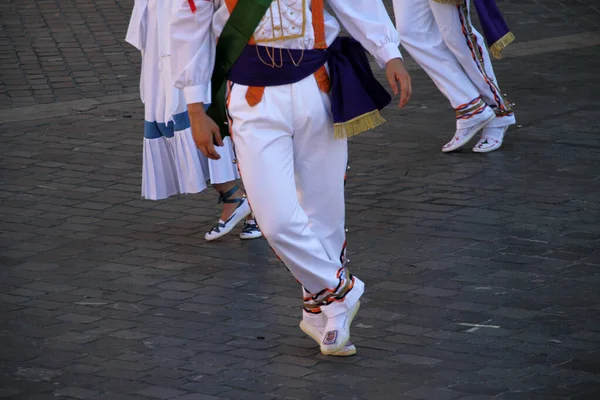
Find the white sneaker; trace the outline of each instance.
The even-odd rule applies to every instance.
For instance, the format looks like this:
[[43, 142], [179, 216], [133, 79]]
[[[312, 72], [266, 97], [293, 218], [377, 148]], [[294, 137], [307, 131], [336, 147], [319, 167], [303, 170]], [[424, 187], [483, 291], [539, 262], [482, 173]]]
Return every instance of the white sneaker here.
[[484, 111], [479, 115], [475, 117], [478, 121], [475, 125], [468, 128], [463, 128], [457, 129], [455, 134], [451, 141], [445, 144], [442, 148], [442, 152], [451, 152], [460, 148], [470, 141], [476, 134], [496, 117], [495, 112], [488, 106], [486, 106]]
[[242, 198], [238, 206], [234, 211], [227, 221], [219, 220], [218, 224], [213, 227], [210, 231], [206, 233], [205, 238], [208, 242], [219, 238], [225, 235], [231, 231], [236, 225], [247, 217], [251, 212], [250, 207], [246, 198]]
[[[323, 331], [324, 327], [321, 327], [311, 324], [309, 320], [302, 319], [299, 325], [300, 329], [314, 340], [320, 345], [322, 341], [323, 337]], [[356, 354], [356, 347], [348, 340], [342, 349], [329, 355], [333, 356], [351, 356]]]
[[246, 220], [246, 221], [243, 228], [241, 233], [240, 234], [240, 238], [243, 240], [247, 240], [259, 238], [263, 236], [261, 231], [256, 221], [252, 220]]
[[356, 315], [360, 306], [360, 302], [358, 300], [355, 305], [349, 310], [334, 317], [328, 318], [325, 326], [323, 330], [324, 332], [320, 345], [322, 354], [327, 355], [331, 355], [343, 349], [350, 338], [350, 326], [352, 321]]
[[499, 149], [502, 145], [504, 136], [509, 126], [504, 127], [496, 127], [490, 128], [488, 127], [484, 128], [481, 139], [477, 143], [473, 148], [472, 151], [476, 153], [485, 153], [493, 151]]

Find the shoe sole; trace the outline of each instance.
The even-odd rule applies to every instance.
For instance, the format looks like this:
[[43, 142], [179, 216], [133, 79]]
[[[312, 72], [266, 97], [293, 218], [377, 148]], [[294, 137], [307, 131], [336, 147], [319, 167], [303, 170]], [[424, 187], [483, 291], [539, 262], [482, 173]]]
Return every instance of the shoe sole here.
[[250, 210], [249, 206], [247, 212], [241, 213], [234, 219], [230, 221], [230, 227], [226, 228], [225, 228], [216, 236], [209, 237], [205, 236], [205, 240], [208, 241], [212, 241], [220, 238], [231, 232], [237, 224], [247, 217], [251, 212], [251, 208]]
[[[360, 307], [360, 301], [357, 301], [357, 302], [352, 311], [351, 310], [350, 318], [348, 318], [344, 328], [349, 334], [350, 332], [350, 328], [351, 324], [357, 313]], [[350, 337], [350, 335], [349, 335], [347, 340], [342, 343], [338, 346], [332, 348], [328, 350], [323, 350], [323, 348], [321, 348], [321, 353], [325, 355], [331, 355], [341, 350], [346, 344]]]
[[256, 233], [258, 234], [248, 235], [240, 234], [240, 239], [244, 240], [248, 240], [255, 239], [259, 238], [263, 236], [262, 233]]
[[[356, 348], [345, 350], [346, 344], [345, 344], [343, 348], [337, 352], [330, 354], [332, 356], [351, 356], [356, 354]], [[299, 325], [300, 329], [306, 334], [312, 338], [316, 343], [320, 345], [320, 338], [314, 336], [312, 331], [305, 327], [304, 321], [302, 320]]]
[[490, 116], [490, 117], [479, 126], [475, 129], [472, 132], [467, 138], [460, 146], [446, 149], [442, 148], [442, 152], [446, 153], [455, 151], [461, 148], [465, 145], [478, 133], [488, 124], [496, 118], [495, 114], [494, 114]]

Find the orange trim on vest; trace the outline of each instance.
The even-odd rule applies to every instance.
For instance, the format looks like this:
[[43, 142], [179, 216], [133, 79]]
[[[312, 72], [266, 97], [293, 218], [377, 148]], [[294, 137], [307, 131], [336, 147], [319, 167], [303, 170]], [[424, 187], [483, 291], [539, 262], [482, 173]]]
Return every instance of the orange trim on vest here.
[[[325, 31], [324, 12], [324, 0], [312, 0], [312, 22], [315, 38], [315, 42], [314, 49], [326, 49], [327, 47]], [[325, 93], [329, 93], [331, 87], [331, 83], [325, 66], [321, 66], [314, 74], [317, 83], [320, 90]]]
[[230, 14], [232, 13], [238, 2], [238, 0], [225, 0], [226, 5]]
[[[327, 49], [325, 30], [324, 13], [324, 0], [312, 0], [312, 5], [311, 9], [312, 15], [312, 24], [315, 37], [315, 49]], [[329, 93], [331, 86], [331, 81], [324, 65], [313, 74], [320, 90], [325, 93]], [[265, 87], [256, 87], [252, 86], [247, 89], [245, 99], [252, 108], [261, 102], [265, 91]], [[239, 0], [224, 0], [230, 14], [237, 4]], [[256, 45], [254, 38], [253, 36], [248, 44]]]
[[312, 22], [315, 38], [315, 42], [314, 49], [323, 49], [327, 48], [325, 33], [324, 10], [324, 0], [312, 0], [312, 5], [311, 9], [312, 13]]

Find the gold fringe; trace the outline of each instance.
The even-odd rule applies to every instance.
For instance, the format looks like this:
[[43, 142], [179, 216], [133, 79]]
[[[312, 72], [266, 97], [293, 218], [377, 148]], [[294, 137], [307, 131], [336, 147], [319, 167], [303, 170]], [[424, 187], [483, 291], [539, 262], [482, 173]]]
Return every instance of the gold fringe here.
[[490, 51], [493, 57], [497, 59], [500, 59], [502, 54], [501, 55], [502, 50], [515, 40], [515, 35], [511, 32], [509, 32], [497, 41], [491, 46], [490, 47]]
[[379, 110], [374, 110], [374, 111], [364, 114], [344, 123], [338, 123], [334, 124], [334, 135], [335, 139], [340, 139], [352, 137], [368, 130], [373, 129], [387, 122], [387, 120], [381, 116]]
[[443, 4], [448, 4], [459, 5], [464, 4], [464, 0], [434, 0], [435, 2]]

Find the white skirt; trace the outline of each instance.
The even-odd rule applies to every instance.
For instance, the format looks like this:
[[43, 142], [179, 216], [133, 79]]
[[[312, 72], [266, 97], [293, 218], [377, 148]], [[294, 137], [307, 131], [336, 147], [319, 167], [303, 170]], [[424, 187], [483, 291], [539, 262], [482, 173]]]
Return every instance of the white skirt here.
[[217, 160], [209, 160], [197, 149], [193, 140], [187, 113], [181, 113], [174, 117], [175, 122], [168, 124], [146, 121], [143, 148], [142, 188], [141, 194], [144, 199], [159, 200], [179, 194], [199, 193], [207, 187], [207, 183], [216, 184], [233, 181], [239, 178], [232, 142], [229, 138], [224, 138], [224, 146], [216, 148], [222, 159]]

